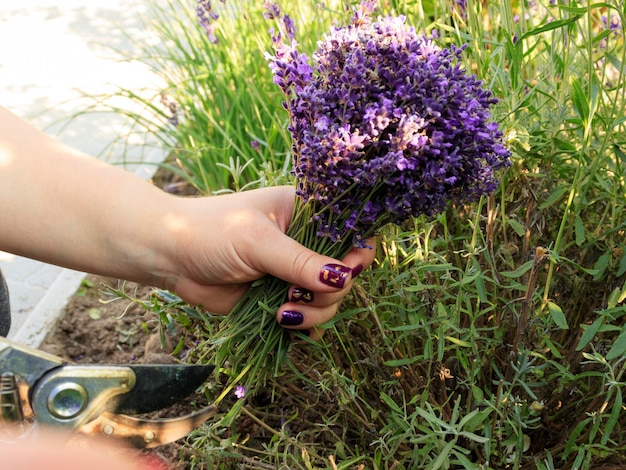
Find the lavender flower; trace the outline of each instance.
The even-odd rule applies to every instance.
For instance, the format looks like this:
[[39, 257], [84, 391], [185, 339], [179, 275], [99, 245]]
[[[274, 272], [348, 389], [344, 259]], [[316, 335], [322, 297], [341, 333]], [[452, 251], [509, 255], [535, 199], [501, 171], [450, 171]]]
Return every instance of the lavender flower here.
[[213, 10], [210, 0], [199, 0], [196, 9], [196, 13], [200, 24], [205, 31], [209, 39], [212, 43], [216, 44], [220, 41], [215, 34], [214, 30], [215, 26], [214, 23], [219, 17], [218, 13]]
[[[275, 1], [265, 0], [264, 3], [264, 7], [265, 11], [263, 15], [266, 20], [274, 20], [278, 22], [280, 29], [284, 31], [288, 38], [293, 40], [296, 32], [295, 24], [292, 18], [288, 14], [282, 15], [279, 5]], [[278, 40], [279, 35], [276, 35], [273, 29], [269, 32], [274, 36], [274, 40]]]
[[356, 25], [360, 25], [369, 24], [371, 21], [371, 16], [375, 9], [377, 5], [377, 0], [362, 0], [358, 6], [354, 9], [353, 16], [351, 19], [352, 24]]
[[614, 33], [618, 33], [622, 28], [621, 22], [619, 16], [614, 14], [610, 14], [609, 16], [603, 15], [602, 18], [602, 22], [605, 28], [607, 28]]
[[406, 25], [404, 17], [391, 17], [370, 21], [372, 2], [365, 2], [355, 13], [350, 26], [332, 29], [322, 40], [310, 64], [307, 56], [298, 52], [297, 45], [275, 41], [275, 54], [270, 63], [276, 83], [288, 97], [285, 106], [291, 117], [289, 129], [293, 139], [294, 173], [298, 180], [297, 192], [305, 204], [314, 200], [319, 233], [338, 241], [351, 233], [357, 246], [376, 228], [390, 222], [399, 224], [413, 216], [434, 214], [444, 209], [450, 201], [460, 202], [471, 201], [493, 191], [497, 187], [496, 171], [508, 165], [509, 153], [502, 144], [502, 135], [495, 122], [490, 122], [490, 108], [496, 101], [475, 76], [467, 74], [457, 63], [464, 48], [441, 49]]
[[280, 18], [281, 12], [279, 5], [274, 1], [268, 0], [264, 0], [264, 6], [265, 12], [263, 13], [263, 17], [268, 20], [271, 20]]
[[170, 96], [164, 93], [162, 93], [160, 100], [161, 104], [168, 109], [170, 115], [167, 119], [168, 122], [174, 126], [178, 126], [179, 122], [178, 116], [179, 114], [179, 107], [175, 100]]
[[235, 387], [234, 393], [237, 398], [241, 399], [245, 397], [246, 393], [246, 387], [239, 385]]
[[451, 4], [452, 10], [457, 12], [461, 18], [467, 19], [467, 0], [451, 0]]

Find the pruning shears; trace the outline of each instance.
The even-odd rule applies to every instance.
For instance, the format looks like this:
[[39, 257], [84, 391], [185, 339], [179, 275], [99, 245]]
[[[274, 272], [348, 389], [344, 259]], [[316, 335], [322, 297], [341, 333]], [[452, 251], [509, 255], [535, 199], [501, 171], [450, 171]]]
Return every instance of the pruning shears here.
[[137, 448], [152, 448], [178, 440], [216, 414], [216, 407], [211, 405], [193, 413], [179, 418], [149, 419], [133, 416], [164, 409], [182, 400], [203, 384], [214, 370], [212, 365], [167, 364], [163, 365], [144, 364], [119, 365], [76, 364], [36, 349], [24, 346], [0, 336], [0, 440], [4, 431], [9, 435], [23, 435], [40, 426], [51, 426], [88, 435], [100, 435], [124, 441]]

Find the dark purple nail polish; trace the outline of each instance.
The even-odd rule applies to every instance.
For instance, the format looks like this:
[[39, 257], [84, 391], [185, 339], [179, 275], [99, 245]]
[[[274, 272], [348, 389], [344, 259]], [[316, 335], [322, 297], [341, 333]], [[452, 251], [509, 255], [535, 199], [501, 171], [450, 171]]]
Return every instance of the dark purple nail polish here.
[[343, 288], [348, 277], [352, 271], [349, 267], [337, 264], [329, 264], [324, 266], [320, 272], [320, 276], [319, 277], [320, 281], [330, 286], [339, 288]]
[[290, 311], [288, 310], [283, 312], [281, 316], [280, 325], [291, 326], [296, 326], [302, 324], [304, 320], [304, 317], [302, 313], [297, 311]]
[[292, 288], [289, 300], [295, 303], [309, 303], [313, 301], [314, 296], [313, 292], [307, 289], [299, 287]]
[[357, 277], [363, 270], [363, 265], [359, 264], [353, 268], [352, 271], [352, 277], [353, 279]]

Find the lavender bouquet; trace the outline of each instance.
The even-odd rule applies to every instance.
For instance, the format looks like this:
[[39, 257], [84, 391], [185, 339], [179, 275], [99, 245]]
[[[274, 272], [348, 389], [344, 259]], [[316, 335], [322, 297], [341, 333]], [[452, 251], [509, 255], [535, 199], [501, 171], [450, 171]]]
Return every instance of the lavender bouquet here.
[[[295, 41], [285, 42], [280, 32], [273, 35], [275, 53], [269, 57], [274, 80], [286, 96], [284, 105], [290, 116], [289, 130], [292, 136], [293, 170], [297, 183], [297, 198], [289, 235], [314, 251], [340, 259], [354, 246], [361, 247], [387, 223], [400, 224], [412, 217], [436, 214], [452, 202], [473, 201], [497, 187], [496, 171], [509, 164], [509, 152], [504, 146], [496, 123], [490, 121], [490, 108], [496, 101], [476, 77], [465, 72], [457, 63], [464, 48], [441, 49], [406, 25], [404, 17], [371, 18], [376, 2], [366, 1], [356, 8], [350, 24], [332, 29], [320, 42], [311, 60], [299, 51]], [[224, 322], [214, 341], [218, 346], [218, 359], [229, 359], [242, 378], [249, 372], [247, 384], [263, 379], [265, 373], [276, 373], [285, 360], [289, 338], [275, 320], [276, 309], [286, 301], [288, 284], [267, 276], [256, 283]], [[284, 25], [292, 27], [292, 22], [284, 15]], [[273, 17], [281, 19], [274, 5]]]

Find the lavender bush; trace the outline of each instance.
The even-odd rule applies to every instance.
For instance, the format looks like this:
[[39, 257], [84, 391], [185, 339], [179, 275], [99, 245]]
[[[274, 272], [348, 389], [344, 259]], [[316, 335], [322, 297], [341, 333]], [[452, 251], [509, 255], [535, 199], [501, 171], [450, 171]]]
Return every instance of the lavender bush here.
[[[356, 10], [349, 25], [332, 29], [320, 42], [311, 62], [293, 39], [287, 43], [280, 31], [273, 34], [275, 53], [269, 59], [276, 83], [287, 96], [284, 105], [290, 116], [289, 130], [292, 136], [293, 170], [297, 183], [297, 199], [289, 235], [315, 251], [340, 259], [354, 246], [365, 247], [366, 241], [388, 223], [401, 224], [412, 217], [437, 214], [451, 202], [460, 203], [475, 200], [497, 187], [496, 171], [509, 165], [509, 151], [502, 145], [502, 135], [495, 122], [490, 122], [490, 108], [496, 101], [476, 77], [465, 72], [457, 62], [464, 48], [440, 49], [431, 39], [418, 35], [401, 16], [372, 19], [375, 2], [363, 2]], [[289, 342], [283, 330], [274, 320], [275, 311], [285, 301], [288, 285], [268, 276], [255, 284], [224, 322], [213, 340], [219, 361], [232, 360], [235, 371], [248, 373], [247, 386], [262, 382], [265, 373], [276, 373], [284, 360]], [[288, 17], [273, 13], [275, 17], [292, 27]]]

